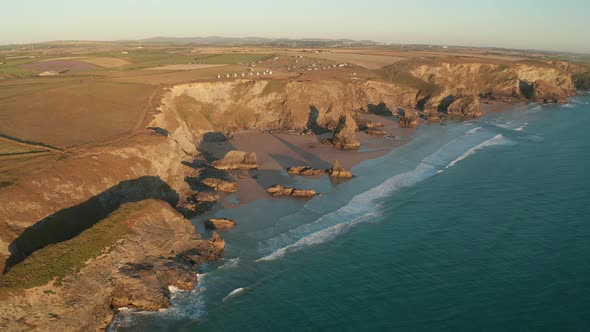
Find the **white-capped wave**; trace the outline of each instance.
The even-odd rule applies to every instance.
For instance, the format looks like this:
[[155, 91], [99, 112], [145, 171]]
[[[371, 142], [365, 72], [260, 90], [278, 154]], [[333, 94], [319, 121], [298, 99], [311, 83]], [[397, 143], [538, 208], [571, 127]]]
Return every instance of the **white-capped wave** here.
[[466, 134], [472, 134], [477, 133], [480, 129], [481, 131], [482, 127], [476, 127], [466, 132]]
[[563, 105], [562, 106], [562, 107], [567, 108], [575, 108], [576, 106], [572, 103], [571, 102]]
[[542, 106], [541, 105], [537, 105], [537, 106], [531, 108], [527, 110], [526, 109], [526, 113], [535, 113], [542, 110]]
[[222, 302], [225, 302], [230, 299], [234, 297], [242, 294], [246, 292], [247, 289], [245, 288], [237, 288], [230, 292], [227, 296], [223, 298]]
[[511, 144], [512, 142], [501, 134], [499, 134], [489, 139], [470, 149], [463, 154], [452, 161], [444, 168], [447, 169], [451, 167], [457, 164], [457, 163], [474, 154], [478, 151], [486, 147], [497, 145], [502, 145]]
[[528, 122], [525, 122], [524, 124], [519, 127], [513, 130], [518, 131], [524, 131], [524, 129], [528, 126]]
[[239, 256], [238, 258], [236, 258], [228, 259], [224, 264], [219, 267], [219, 269], [230, 269], [234, 268], [239, 264], [240, 260]]
[[[299, 248], [305, 245], [311, 245], [326, 242], [318, 237], [327, 237], [331, 238], [332, 233], [328, 232], [320, 233], [308, 238], [309, 236], [322, 231], [336, 225], [348, 222], [354, 225], [358, 223], [357, 220], [362, 220], [366, 216], [371, 216], [368, 212], [374, 209], [376, 200], [386, 197], [393, 192], [402, 188], [412, 186], [426, 178], [436, 174], [436, 166], [429, 162], [423, 161], [413, 170], [396, 175], [390, 178], [380, 185], [353, 197], [347, 204], [335, 211], [327, 214], [317, 219], [311, 223], [300, 226], [261, 243], [264, 246], [263, 251], [274, 250], [278, 252], [273, 258], [279, 257], [287, 251], [294, 247]], [[284, 247], [285, 243], [294, 243]], [[334, 230], [345, 230], [343, 229], [335, 228]], [[270, 259], [259, 259], [258, 261], [265, 260]]]
[[270, 254], [255, 261], [257, 262], [274, 260], [283, 256], [285, 253], [298, 251], [306, 247], [312, 246], [327, 242], [335, 238], [339, 235], [347, 231], [355, 225], [373, 218], [377, 216], [377, 213], [368, 213], [368, 214], [361, 216], [349, 221], [337, 224], [322, 230], [316, 232], [302, 238], [293, 244], [284, 247], [274, 251]]

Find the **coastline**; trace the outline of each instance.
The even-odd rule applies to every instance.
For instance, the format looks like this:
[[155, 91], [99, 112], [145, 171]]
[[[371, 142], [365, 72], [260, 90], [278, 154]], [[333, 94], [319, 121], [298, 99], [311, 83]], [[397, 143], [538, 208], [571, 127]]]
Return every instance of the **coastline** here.
[[[413, 150], [413, 143], [421, 144], [431, 142], [439, 133], [459, 129], [463, 130], [457, 137], [451, 138], [454, 142], [460, 143], [464, 133], [477, 127], [470, 122], [459, 122], [454, 121], [444, 124], [435, 123], [408, 130], [407, 140], [396, 142], [397, 145], [376, 150], [379, 154], [369, 154], [358, 152], [362, 157], [347, 159], [360, 175], [348, 183], [335, 184], [339, 188], [312, 201], [297, 199], [283, 199], [271, 197], [265, 194], [257, 199], [242, 201], [240, 205], [227, 199], [230, 203], [221, 203], [214, 209], [191, 220], [198, 229], [204, 219], [211, 217], [228, 217], [237, 219], [238, 228], [220, 233], [228, 242], [225, 256], [216, 262], [212, 262], [204, 271], [208, 278], [202, 280], [195, 291], [182, 295], [174, 302], [172, 312], [153, 315], [154, 319], [163, 319], [167, 314], [175, 315], [192, 301], [186, 298], [195, 297], [195, 301], [203, 301], [199, 293], [206, 289], [207, 297], [216, 304], [218, 299], [222, 302], [232, 292], [245, 287], [262, 277], [269, 264], [257, 264], [250, 266], [256, 262], [272, 261], [286, 253], [291, 253], [314, 243], [323, 243], [324, 239], [317, 238], [314, 232], [323, 233], [319, 225], [296, 227], [297, 233], [292, 233], [288, 230], [294, 227], [296, 219], [303, 216], [307, 218], [301, 225], [319, 220], [327, 226], [340, 222], [356, 224], [357, 217], [363, 220], [368, 216], [352, 214], [348, 206], [352, 198], [370, 196], [366, 199], [374, 200], [384, 196], [373, 197], [373, 192], [390, 181], [391, 173], [375, 174], [389, 168], [385, 165], [391, 165], [408, 179], [401, 178], [400, 186], [412, 185], [436, 174], [435, 170], [444, 170], [472, 153], [481, 146], [481, 142], [487, 142], [494, 139], [495, 135], [482, 137], [461, 148], [466, 150], [455, 151], [441, 160], [431, 172], [415, 174], [413, 164], [409, 166], [394, 162], [404, 160], [404, 153]], [[262, 140], [269, 140], [268, 134], [254, 133], [243, 133], [234, 138], [233, 142], [241, 147], [251, 147], [265, 149], [257, 144]], [[505, 119], [501, 111], [512, 110], [518, 118], [529, 108], [523, 108], [521, 104], [500, 104], [488, 113], [494, 119]], [[230, 277], [237, 264], [247, 272], [257, 274], [243, 280], [244, 276]], [[309, 142], [314, 137], [304, 136], [294, 136], [290, 142], [299, 146]], [[439, 137], [444, 142], [437, 142], [434, 147], [424, 153], [428, 155], [436, 154], [450, 137]], [[266, 239], [260, 242], [262, 247], [246, 249], [243, 241], [257, 241], [262, 235]], [[294, 181], [303, 180], [299, 183], [328, 182], [320, 177], [303, 178], [295, 176]], [[279, 171], [281, 164], [270, 158], [269, 162], [260, 163], [270, 170]], [[227, 283], [217, 283], [220, 273], [227, 279]], [[286, 179], [291, 178], [288, 174], [274, 174], [277, 178]], [[323, 215], [330, 215], [335, 221], [317, 219]], [[281, 244], [270, 241], [268, 237], [288, 241]], [[273, 147], [273, 152], [284, 151], [285, 147]], [[246, 183], [240, 190], [247, 189], [248, 185], [261, 186], [257, 183], [251, 184]], [[299, 230], [304, 231], [303, 236], [307, 238], [301, 242]], [[428, 126], [424, 134], [415, 133]], [[371, 209], [372, 204], [365, 207], [364, 203], [358, 206]], [[285, 230], [289, 237], [281, 235]], [[354, 219], [350, 221], [341, 218], [345, 217]], [[280, 166], [270, 164], [271, 160]], [[314, 151], [313, 146], [307, 152]], [[514, 126], [521, 125], [515, 121]], [[297, 214], [301, 210], [304, 215]], [[301, 158], [296, 161], [308, 160]], [[285, 215], [292, 215], [285, 219]]]
[[[227, 208], [232, 208], [261, 199], [279, 199], [269, 195], [265, 190], [269, 187], [278, 183], [286, 185], [292, 184], [299, 176], [287, 175], [287, 168], [295, 166], [309, 166], [320, 169], [328, 169], [337, 160], [345, 169], [350, 169], [364, 161], [378, 158], [409, 142], [418, 128], [401, 128], [394, 116], [380, 116], [372, 114], [362, 114], [361, 118], [373, 122], [380, 122], [385, 126], [380, 128], [388, 133], [387, 137], [381, 137], [373, 136], [361, 131], [357, 133], [362, 148], [357, 151], [348, 151], [337, 149], [330, 144], [322, 143], [322, 140], [331, 137], [332, 133], [318, 135], [310, 134], [292, 134], [246, 131], [235, 134], [231, 139], [220, 142], [201, 143], [198, 148], [220, 160], [229, 150], [236, 150], [256, 153], [258, 165], [257, 170], [245, 171], [236, 170], [228, 172], [239, 185], [239, 191], [234, 195], [222, 194], [222, 199], [213, 207], [213, 211], [217, 211]], [[322, 174], [304, 178], [315, 179], [328, 175]], [[248, 176], [242, 176], [245, 172]]]

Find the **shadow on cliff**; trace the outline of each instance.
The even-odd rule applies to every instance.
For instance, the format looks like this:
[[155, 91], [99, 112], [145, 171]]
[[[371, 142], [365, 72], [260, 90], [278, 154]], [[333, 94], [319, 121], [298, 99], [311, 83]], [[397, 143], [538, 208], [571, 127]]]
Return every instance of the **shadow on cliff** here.
[[112, 213], [122, 204], [151, 198], [165, 200], [175, 207], [178, 202], [180, 196], [166, 183], [158, 177], [152, 176], [146, 176], [135, 179], [124, 181], [118, 184], [80, 204], [61, 210], [37, 222], [28, 228], [8, 246], [11, 254], [6, 263], [5, 272], [11, 267], [17, 264], [36, 251], [49, 245], [65, 241], [75, 237]]
[[380, 103], [378, 104], [368, 104], [367, 109], [369, 113], [377, 115], [382, 116], [390, 117], [393, 116], [393, 112], [390, 109], [385, 103]]

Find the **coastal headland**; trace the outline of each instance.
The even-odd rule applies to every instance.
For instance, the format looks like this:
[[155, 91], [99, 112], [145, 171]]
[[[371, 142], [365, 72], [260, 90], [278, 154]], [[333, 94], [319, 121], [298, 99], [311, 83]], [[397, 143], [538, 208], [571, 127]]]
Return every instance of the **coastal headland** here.
[[170, 305], [170, 289], [192, 290], [198, 282], [199, 265], [224, 255], [223, 233], [241, 225], [239, 220], [211, 220], [207, 227], [218, 230], [199, 235], [188, 219], [211, 209], [230, 208], [261, 199], [307, 199], [320, 193], [293, 185], [292, 177], [329, 177], [336, 184], [355, 175], [350, 170], [361, 161], [379, 157], [408, 141], [419, 126], [472, 119], [522, 103], [564, 103], [579, 90], [588, 88], [590, 66], [534, 54], [502, 54], [476, 49], [405, 50], [374, 47], [281, 48], [266, 46], [217, 46], [98, 44], [81, 45], [51, 45], [33, 50], [0, 50], [0, 229], [0, 326], [4, 330], [105, 330], [120, 307], [155, 311]]

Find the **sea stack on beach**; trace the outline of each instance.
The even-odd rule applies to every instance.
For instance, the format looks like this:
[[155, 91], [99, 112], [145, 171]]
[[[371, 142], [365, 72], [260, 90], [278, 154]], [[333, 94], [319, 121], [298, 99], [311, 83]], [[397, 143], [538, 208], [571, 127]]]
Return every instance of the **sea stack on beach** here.
[[327, 170], [328, 174], [332, 177], [341, 178], [352, 178], [353, 176], [352, 172], [351, 171], [346, 169], [340, 165], [339, 161], [335, 161], [333, 165], [330, 169]]
[[338, 125], [334, 132], [334, 135], [332, 143], [338, 148], [344, 150], [358, 150], [360, 147], [360, 142], [356, 136], [357, 127], [357, 123], [351, 115], [347, 113], [347, 114], [340, 117]]

